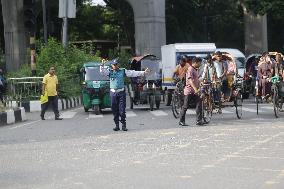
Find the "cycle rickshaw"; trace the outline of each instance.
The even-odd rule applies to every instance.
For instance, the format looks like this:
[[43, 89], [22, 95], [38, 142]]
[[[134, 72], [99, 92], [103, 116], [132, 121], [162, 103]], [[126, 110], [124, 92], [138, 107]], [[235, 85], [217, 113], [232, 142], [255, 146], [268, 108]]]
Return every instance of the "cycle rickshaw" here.
[[130, 69], [133, 70], [139, 71], [143, 71], [147, 68], [151, 69], [150, 70], [150, 73], [145, 76], [142, 77], [130, 78], [131, 83], [129, 84], [128, 88], [130, 96], [130, 107], [132, 110], [135, 103], [135, 105], [142, 104], [149, 104], [150, 106], [150, 110], [153, 111], [155, 105], [158, 110], [160, 108], [161, 96], [161, 77], [160, 60], [154, 55], [147, 55], [145, 56], [137, 57], [133, 57], [131, 61], [130, 62]]
[[[263, 94], [261, 92], [261, 87], [258, 80], [256, 80], [256, 89], [255, 87], [256, 93], [256, 97], [255, 95], [257, 110], [257, 114], [259, 114], [259, 104], [262, 103], [272, 103], [273, 105], [273, 109], [275, 117], [278, 118], [284, 102], [284, 82], [282, 76], [279, 76], [278, 74], [270, 78], [268, 78], [268, 85], [265, 87], [271, 87], [271, 90], [267, 90], [270, 91], [268, 94], [264, 94], [266, 97], [264, 99], [262, 98]], [[269, 55], [273, 57], [273, 56], [277, 54], [278, 53], [273, 52], [272, 54], [270, 51]], [[281, 55], [283, 59], [283, 55], [281, 53]]]
[[243, 87], [244, 85], [243, 97], [244, 99], [249, 98], [250, 93], [251, 94], [255, 95], [255, 86], [257, 74], [258, 67], [258, 63], [259, 59], [261, 56], [261, 54], [252, 54], [246, 58], [245, 67], [245, 71], [243, 81], [244, 82]]
[[[243, 90], [243, 78], [238, 75], [237, 71], [235, 71], [232, 77], [228, 77], [230, 80], [228, 85], [230, 92], [225, 101], [221, 97], [220, 86], [221, 88], [221, 81], [216, 79], [212, 81], [207, 80], [202, 83], [200, 89], [200, 94], [202, 99], [203, 121], [208, 123], [211, 119], [213, 110], [219, 110], [219, 113], [222, 113], [222, 108], [232, 106], [230, 107], [235, 107], [237, 118], [241, 120], [242, 114], [242, 106], [243, 100], [242, 96]], [[173, 94], [172, 109], [173, 114], [175, 118], [179, 117], [180, 110], [182, 106], [182, 101], [179, 99], [183, 98], [183, 87], [182, 82], [177, 82], [175, 90]], [[223, 58], [227, 60], [230, 59], [232, 64], [236, 64], [235, 63], [232, 56], [224, 52]]]

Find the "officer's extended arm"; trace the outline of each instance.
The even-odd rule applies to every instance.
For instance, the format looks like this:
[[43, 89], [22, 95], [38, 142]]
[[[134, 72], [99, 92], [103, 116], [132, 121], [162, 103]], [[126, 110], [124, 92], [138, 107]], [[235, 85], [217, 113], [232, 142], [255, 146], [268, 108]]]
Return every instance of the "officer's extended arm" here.
[[141, 71], [129, 70], [125, 70], [125, 73], [127, 77], [135, 77], [144, 76], [151, 71], [147, 68], [145, 71]]

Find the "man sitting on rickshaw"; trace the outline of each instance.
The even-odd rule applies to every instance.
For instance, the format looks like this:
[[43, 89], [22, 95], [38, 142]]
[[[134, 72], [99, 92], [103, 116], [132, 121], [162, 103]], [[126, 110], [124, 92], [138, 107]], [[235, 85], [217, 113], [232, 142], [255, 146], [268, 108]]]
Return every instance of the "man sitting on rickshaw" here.
[[225, 101], [229, 101], [232, 95], [232, 91], [235, 78], [236, 75], [238, 75], [238, 71], [236, 66], [236, 62], [234, 61], [234, 57], [233, 57], [229, 54], [225, 54], [224, 57], [227, 62], [228, 69], [227, 70], [226, 76], [227, 84], [227, 90], [225, 92], [225, 96], [224, 94]]
[[269, 53], [263, 53], [262, 57], [260, 58], [258, 70], [258, 76], [259, 82], [261, 89], [261, 96], [262, 100], [264, 100], [268, 98], [270, 96], [271, 92], [271, 84], [270, 80], [272, 76], [272, 71], [273, 69], [272, 62], [268, 54]]
[[[223, 60], [223, 57], [221, 52], [219, 51], [215, 53], [216, 54], [212, 57], [214, 61], [215, 60], [213, 64], [216, 69], [216, 73], [217, 77], [216, 81], [220, 82], [221, 86], [219, 88], [219, 93], [220, 93], [219, 97], [219, 101], [222, 101], [224, 100], [224, 95], [227, 89], [227, 81], [226, 76], [228, 67], [226, 61]], [[222, 100], [221, 99], [222, 97]]]

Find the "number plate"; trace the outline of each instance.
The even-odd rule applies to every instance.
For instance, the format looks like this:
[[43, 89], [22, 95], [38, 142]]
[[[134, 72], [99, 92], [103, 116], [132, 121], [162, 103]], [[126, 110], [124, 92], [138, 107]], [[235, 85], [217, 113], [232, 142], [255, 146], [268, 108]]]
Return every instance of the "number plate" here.
[[100, 82], [98, 81], [93, 81], [93, 88], [100, 88]]

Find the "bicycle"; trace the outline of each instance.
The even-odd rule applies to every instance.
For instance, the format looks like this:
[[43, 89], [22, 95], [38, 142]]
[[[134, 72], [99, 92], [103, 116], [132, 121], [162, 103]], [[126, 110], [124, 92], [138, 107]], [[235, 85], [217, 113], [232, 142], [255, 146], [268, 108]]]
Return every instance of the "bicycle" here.
[[183, 107], [184, 90], [183, 92], [184, 88], [184, 81], [180, 80], [176, 80], [176, 87], [173, 93], [172, 100], [172, 108], [173, 116], [177, 119], [179, 118], [181, 109], [182, 105]]

